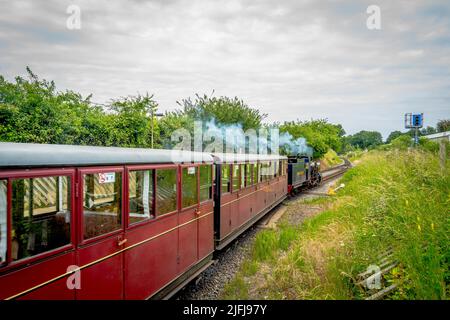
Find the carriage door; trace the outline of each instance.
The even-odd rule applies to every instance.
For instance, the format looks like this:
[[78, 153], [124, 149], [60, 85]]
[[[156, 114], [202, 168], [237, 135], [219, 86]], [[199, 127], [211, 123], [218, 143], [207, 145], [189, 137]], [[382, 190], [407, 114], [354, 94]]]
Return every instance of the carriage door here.
[[89, 169], [79, 170], [77, 186], [79, 223], [79, 246], [77, 263], [82, 269], [80, 274], [81, 278], [81, 289], [76, 292], [76, 299], [123, 299], [123, 256], [121, 251], [125, 246], [126, 241], [123, 231], [123, 170], [120, 166], [113, 168]]
[[198, 260], [198, 225], [197, 216], [199, 212], [199, 167], [196, 165], [181, 165], [181, 208], [179, 216], [179, 242], [178, 246], [179, 250], [178, 255], [178, 260], [179, 273], [187, 269]]

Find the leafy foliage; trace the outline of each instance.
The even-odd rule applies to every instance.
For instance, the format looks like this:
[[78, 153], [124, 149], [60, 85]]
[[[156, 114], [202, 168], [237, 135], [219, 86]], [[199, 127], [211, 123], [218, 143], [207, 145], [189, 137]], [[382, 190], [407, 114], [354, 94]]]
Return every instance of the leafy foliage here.
[[190, 98], [184, 99], [180, 102], [177, 103], [183, 107], [183, 113], [191, 118], [205, 122], [211, 121], [215, 121], [219, 124], [227, 125], [230, 124], [241, 124], [244, 131], [250, 129], [257, 129], [261, 127], [263, 121], [267, 116], [267, 114], [261, 114], [259, 110], [248, 106], [243, 100], [237, 98], [221, 97], [209, 97], [206, 95], [201, 96], [197, 95], [194, 101]]
[[345, 133], [341, 125], [330, 124], [326, 119], [318, 119], [320, 120], [303, 121], [295, 121], [285, 122], [279, 126], [280, 133], [287, 132], [291, 134], [296, 139], [302, 137], [306, 138], [307, 144], [314, 149], [314, 158], [321, 158], [330, 148], [338, 152], [342, 149], [343, 136]]
[[447, 120], [442, 120], [438, 121], [437, 126], [437, 132], [443, 132], [450, 131], [450, 119], [445, 119]]
[[[143, 96], [131, 97], [113, 101], [109, 110], [92, 104], [89, 96], [85, 99], [78, 93], [72, 91], [56, 92], [55, 83], [40, 79], [27, 67], [28, 79], [16, 77], [15, 82], [8, 82], [0, 75], [0, 141], [17, 142], [63, 144], [110, 146], [141, 147], [150, 147], [150, 123], [148, 113], [151, 109], [156, 110], [157, 105], [152, 96], [147, 95]], [[156, 123], [155, 128], [157, 134], [158, 128]]]
[[367, 131], [363, 130], [353, 135], [346, 137], [346, 141], [351, 145], [355, 147], [362, 148], [360, 149], [372, 148], [382, 144], [382, 134], [376, 131]]

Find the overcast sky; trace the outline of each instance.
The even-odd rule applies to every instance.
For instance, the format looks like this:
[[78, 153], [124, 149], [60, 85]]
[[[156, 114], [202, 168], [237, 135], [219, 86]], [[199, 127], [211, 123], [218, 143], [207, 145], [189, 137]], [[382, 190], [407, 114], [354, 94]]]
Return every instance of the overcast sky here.
[[[92, 101], [104, 103], [113, 98], [147, 92], [154, 94], [162, 111], [177, 109], [176, 101], [200, 93], [240, 97], [251, 106], [268, 114], [268, 121], [326, 118], [335, 123], [341, 123], [349, 134], [362, 130], [378, 130], [386, 137], [390, 131], [403, 129], [403, 113], [408, 112], [424, 112], [426, 125], [435, 125], [439, 119], [450, 118], [450, 1], [326, 1], [224, 0], [92, 1], [70, 0], [44, 1], [0, 0], [0, 74], [10, 80], [19, 75], [25, 75], [27, 64], [40, 77], [55, 81], [59, 90], [71, 89], [86, 95], [93, 93]], [[366, 25], [367, 7], [373, 3], [381, 9], [381, 30], [369, 30]], [[69, 5], [77, 5], [81, 10], [81, 29], [67, 29], [67, 20], [71, 15], [66, 12]]]

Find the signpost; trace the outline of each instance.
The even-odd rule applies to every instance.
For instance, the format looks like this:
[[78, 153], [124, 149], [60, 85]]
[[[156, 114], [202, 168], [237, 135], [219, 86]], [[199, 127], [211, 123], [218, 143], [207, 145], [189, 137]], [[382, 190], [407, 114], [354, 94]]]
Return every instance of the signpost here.
[[414, 129], [415, 131], [415, 135], [414, 139], [416, 146], [418, 143], [418, 130], [423, 127], [423, 113], [418, 114], [406, 113], [405, 116], [405, 128], [408, 129]]

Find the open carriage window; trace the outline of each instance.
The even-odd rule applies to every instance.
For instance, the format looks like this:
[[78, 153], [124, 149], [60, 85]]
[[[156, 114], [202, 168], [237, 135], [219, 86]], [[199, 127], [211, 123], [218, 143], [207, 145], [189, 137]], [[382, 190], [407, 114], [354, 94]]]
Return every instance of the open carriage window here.
[[7, 180], [0, 180], [0, 265], [6, 261], [7, 239]]
[[58, 177], [50, 177], [18, 179], [12, 181], [12, 219], [11, 242], [11, 257], [13, 261], [22, 259], [66, 245], [70, 243], [70, 212], [71, 208], [70, 199], [70, 178], [65, 176]]
[[153, 205], [153, 191], [154, 177], [153, 170], [141, 170], [139, 171], [129, 171], [129, 178], [129, 224], [135, 223], [149, 219], [154, 218]]
[[84, 174], [83, 187], [84, 192], [83, 205], [84, 233], [84, 239], [88, 239], [97, 236], [105, 234], [120, 229], [122, 223], [121, 210], [122, 176], [120, 172], [110, 172], [106, 173]]

